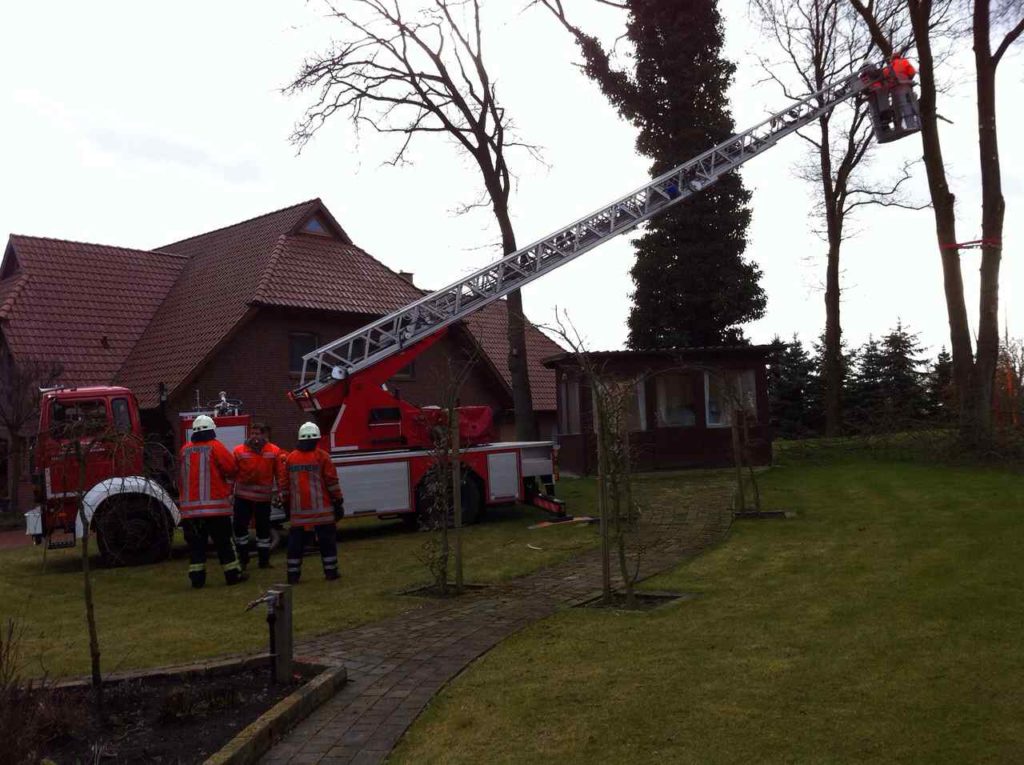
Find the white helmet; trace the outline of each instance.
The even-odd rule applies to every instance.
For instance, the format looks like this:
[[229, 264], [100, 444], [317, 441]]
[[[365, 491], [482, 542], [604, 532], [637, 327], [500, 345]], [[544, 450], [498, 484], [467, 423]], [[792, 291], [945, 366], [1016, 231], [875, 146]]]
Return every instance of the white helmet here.
[[307, 422], [300, 426], [298, 436], [298, 441], [313, 440], [319, 440], [321, 437], [321, 433], [319, 428], [314, 422]]
[[213, 419], [206, 415], [199, 415], [194, 420], [192, 424], [192, 432], [197, 433], [215, 430], [215, 424]]

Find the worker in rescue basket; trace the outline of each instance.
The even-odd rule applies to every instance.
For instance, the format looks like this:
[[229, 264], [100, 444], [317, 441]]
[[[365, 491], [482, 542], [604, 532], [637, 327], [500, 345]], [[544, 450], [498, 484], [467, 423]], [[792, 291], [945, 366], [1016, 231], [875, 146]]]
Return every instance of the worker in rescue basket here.
[[286, 479], [283, 460], [285, 456], [281, 449], [269, 441], [267, 427], [259, 422], [252, 425], [250, 438], [243, 444], [236, 447], [233, 453], [237, 468], [237, 475], [234, 490], [234, 536], [242, 568], [246, 569], [250, 556], [251, 541], [249, 531], [250, 521], [255, 517], [257, 555], [260, 568], [270, 568], [271, 536], [270, 519], [273, 490], [276, 482], [279, 495], [285, 491]]
[[232, 538], [232, 489], [237, 467], [230, 451], [216, 438], [215, 423], [208, 415], [198, 415], [193, 422], [191, 440], [182, 446], [180, 454], [180, 508], [183, 526], [190, 553], [189, 577], [194, 588], [204, 587], [206, 579], [206, 547], [208, 537], [213, 542], [228, 585], [238, 584], [246, 578], [241, 569]]
[[285, 464], [288, 482], [286, 489], [291, 509], [287, 554], [287, 582], [294, 585], [300, 580], [303, 551], [309, 534], [315, 533], [319, 546], [325, 578], [330, 581], [339, 579], [336, 522], [343, 517], [343, 501], [337, 471], [326, 452], [317, 447], [322, 434], [315, 423], [307, 422], [299, 428], [297, 449], [289, 453], [285, 459]]

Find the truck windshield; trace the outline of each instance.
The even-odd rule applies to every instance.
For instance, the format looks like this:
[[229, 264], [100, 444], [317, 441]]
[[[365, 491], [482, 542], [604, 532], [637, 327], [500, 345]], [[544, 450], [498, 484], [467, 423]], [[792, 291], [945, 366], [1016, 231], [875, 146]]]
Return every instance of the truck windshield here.
[[108, 428], [106, 401], [101, 400], [55, 400], [52, 405], [51, 416], [51, 431], [53, 436], [57, 438], [79, 438], [98, 435]]

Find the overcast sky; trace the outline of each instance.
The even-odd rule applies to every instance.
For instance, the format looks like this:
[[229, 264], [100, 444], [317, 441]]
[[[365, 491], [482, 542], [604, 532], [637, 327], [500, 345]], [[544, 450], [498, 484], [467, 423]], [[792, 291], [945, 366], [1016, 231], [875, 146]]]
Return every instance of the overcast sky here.
[[[413, 271], [418, 286], [439, 287], [499, 256], [496, 231], [486, 212], [455, 216], [453, 209], [476, 198], [479, 187], [474, 169], [443, 139], [423, 135], [413, 149], [414, 166], [386, 167], [394, 140], [365, 132], [359, 136], [339, 117], [297, 157], [287, 139], [306, 102], [280, 93], [307, 53], [322, 48], [336, 30], [319, 3], [300, 0], [180, 0], [175, 3], [49, 1], [0, 5], [0, 234], [22, 233], [148, 249], [319, 195], [358, 244], [395, 270]], [[573, 67], [577, 54], [564, 32], [539, 10], [521, 12], [527, 0], [491, 0], [487, 5], [486, 52], [500, 95], [524, 140], [543, 146], [546, 166], [522, 154], [511, 158], [519, 181], [511, 200], [518, 240], [526, 245], [644, 183], [648, 163], [634, 152], [635, 131], [620, 119], [593, 85]], [[854, 345], [903, 319], [933, 352], [949, 339], [931, 211], [868, 210], [855, 224], [860, 234], [844, 248], [843, 330]], [[754, 341], [769, 341], [774, 334], [816, 337], [823, 325], [824, 245], [814, 236], [810, 189], [792, 176], [804, 146], [795, 136], [741, 171], [754, 196], [748, 255], [760, 264], [769, 298], [767, 316], [747, 328]], [[626, 336], [632, 248], [622, 237], [525, 288], [526, 313], [537, 323], [551, 322], [555, 306], [566, 310], [594, 348], [621, 348]], [[1002, 61], [999, 84], [1001, 149], [1007, 212], [1000, 307], [1013, 335], [1024, 336], [1020, 238], [1024, 230], [1023, 144], [1009, 139], [1021, 131], [1024, 99], [1020, 56], [1017, 52]], [[944, 149], [959, 206], [961, 239], [981, 236], [971, 52], [968, 47], [943, 73], [953, 90], [942, 99]], [[739, 130], [786, 104], [773, 84], [763, 84], [752, 51], [770, 52], [747, 17], [745, 0], [719, 0], [726, 19], [727, 53], [740, 65], [731, 101]], [[621, 30], [616, 12], [575, 0], [578, 21], [611, 39]], [[874, 170], [882, 177], [921, 152], [913, 138], [877, 149]], [[972, 321], [977, 312], [977, 250], [962, 255]], [[922, 168], [913, 193], [926, 198]]]

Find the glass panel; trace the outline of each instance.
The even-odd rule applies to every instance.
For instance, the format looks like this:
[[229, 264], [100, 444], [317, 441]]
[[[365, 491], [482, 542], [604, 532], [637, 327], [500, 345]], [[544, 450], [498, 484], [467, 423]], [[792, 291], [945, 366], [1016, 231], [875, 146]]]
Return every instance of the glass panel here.
[[694, 393], [694, 378], [692, 374], [682, 373], [667, 373], [657, 376], [656, 381], [657, 405], [657, 426], [662, 427], [689, 427], [696, 425], [696, 414], [697, 402]]
[[302, 230], [307, 233], [323, 234], [327, 233], [326, 229], [318, 218], [314, 217], [309, 220], [304, 226]]
[[126, 433], [132, 431], [132, 425], [130, 411], [127, 399], [121, 398], [112, 399], [111, 405], [115, 431], [122, 433]]
[[289, 371], [294, 372], [301, 372], [303, 363], [302, 357], [306, 354], [316, 349], [320, 345], [318, 336], [314, 333], [304, 332], [294, 332], [289, 334]]
[[102, 400], [69, 400], [65, 401], [55, 400], [52, 407], [51, 429], [55, 438], [78, 438], [98, 435], [106, 430], [108, 426], [106, 401]]
[[707, 422], [709, 427], [731, 425], [731, 412], [736, 409], [740, 409], [749, 415], [756, 417], [756, 378], [753, 370], [729, 371], [706, 374], [707, 386]]

